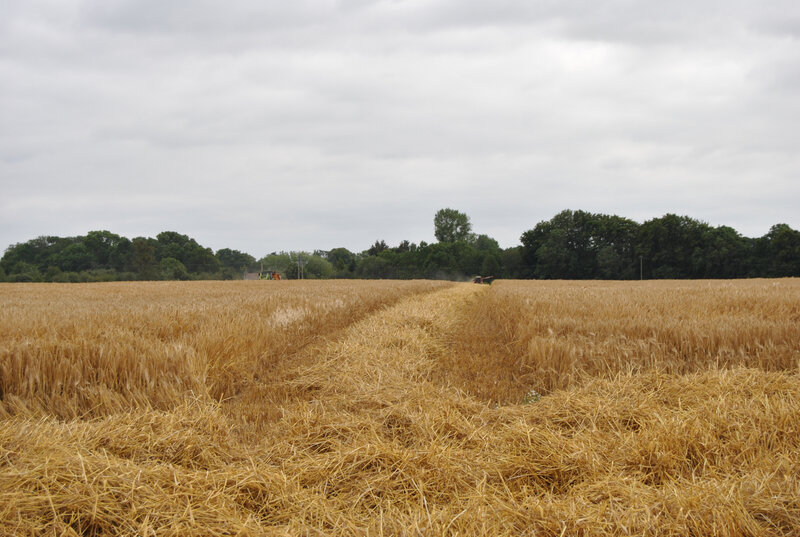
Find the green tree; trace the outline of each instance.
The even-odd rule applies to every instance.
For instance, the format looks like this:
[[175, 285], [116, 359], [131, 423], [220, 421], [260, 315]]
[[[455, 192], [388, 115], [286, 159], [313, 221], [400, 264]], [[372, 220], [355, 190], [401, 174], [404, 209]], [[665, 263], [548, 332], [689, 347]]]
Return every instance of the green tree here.
[[223, 267], [226, 267], [234, 270], [238, 272], [240, 276], [243, 271], [251, 269], [256, 266], [256, 261], [254, 257], [249, 254], [227, 248], [224, 248], [217, 251], [215, 255]]
[[300, 269], [302, 266], [302, 279], [323, 279], [332, 278], [334, 271], [333, 265], [323, 257], [305, 252], [291, 252], [289, 255], [289, 263], [283, 271], [287, 279], [295, 279], [300, 278], [301, 274]]
[[777, 277], [783, 277], [800, 276], [800, 231], [795, 230], [786, 224], [777, 224], [772, 227], [765, 237], [767, 244], [767, 250], [772, 261], [769, 265], [769, 269], [770, 276]]
[[480, 274], [483, 276], [493, 276], [497, 277], [500, 272], [500, 263], [497, 257], [493, 254], [488, 253], [484, 255], [484, 257], [481, 266]]
[[89, 231], [82, 241], [91, 255], [92, 259], [92, 264], [96, 267], [108, 268], [111, 266], [112, 254], [123, 240], [120, 236], [105, 230], [100, 231]]
[[288, 278], [289, 276], [287, 272], [291, 264], [295, 267], [291, 270], [296, 270], [296, 260], [292, 261], [288, 252], [272, 252], [259, 260], [258, 264], [263, 266], [264, 270], [271, 271], [277, 271], [283, 274]]
[[76, 242], [66, 247], [58, 253], [55, 260], [58, 267], [63, 271], [72, 271], [76, 272], [86, 270], [92, 267], [94, 257], [90, 251], [83, 242]]
[[473, 245], [478, 251], [491, 253], [494, 254], [499, 254], [501, 251], [499, 244], [496, 240], [484, 234], [478, 234], [475, 238]]
[[600, 248], [597, 253], [597, 261], [599, 276], [603, 279], [622, 279], [622, 275], [630, 272], [629, 268], [625, 262], [617, 252], [612, 245], [607, 245]]
[[156, 270], [155, 272], [156, 263], [155, 246], [151, 244], [146, 238], [139, 237], [132, 240], [131, 255], [131, 263], [140, 280], [152, 280], [156, 278]]
[[702, 239], [702, 246], [694, 250], [694, 262], [697, 277], [712, 278], [733, 278], [742, 277], [747, 274], [746, 261], [747, 257], [748, 241], [732, 228], [725, 226], [720, 226], [716, 228], [708, 228], [705, 232]]
[[23, 261], [19, 261], [13, 266], [11, 271], [7, 276], [7, 281], [12, 282], [38, 282], [43, 281], [43, 277], [37, 266]]
[[594, 215], [594, 230], [592, 240], [596, 252], [597, 264], [597, 277], [605, 279], [632, 279], [638, 277], [638, 258], [635, 251], [635, 245], [639, 224], [631, 220], [614, 215]]
[[472, 228], [469, 218], [466, 214], [450, 208], [447, 208], [438, 210], [434, 217], [434, 234], [439, 242], [448, 243], [470, 240]]
[[621, 279], [635, 277], [635, 246], [638, 230], [636, 222], [613, 215], [596, 214], [580, 211], [564, 210], [548, 221], [540, 222], [534, 229], [524, 232], [521, 237], [522, 247], [521, 253], [525, 267], [524, 273], [544, 278], [558, 278], [579, 279], [598, 278]]
[[327, 252], [326, 258], [332, 265], [336, 273], [337, 277], [346, 277], [351, 275], [355, 271], [357, 258], [355, 254], [345, 248], [335, 248]]
[[26, 264], [35, 266], [39, 271], [44, 271], [48, 266], [57, 264], [56, 257], [64, 248], [76, 242], [76, 238], [64, 238], [53, 236], [41, 236], [23, 243], [18, 243], [8, 247], [0, 263], [8, 274], [19, 273], [11, 268], [21, 262]]
[[109, 253], [109, 267], [119, 272], [132, 271], [133, 269], [131, 262], [132, 254], [132, 241], [125, 237], [121, 237], [119, 241], [112, 247]]
[[172, 231], [165, 231], [157, 235], [156, 254], [157, 259], [172, 257], [182, 262], [191, 273], [214, 273], [221, 267], [220, 262], [210, 248], [203, 248], [193, 239], [185, 235]]
[[597, 228], [595, 215], [581, 211], [564, 210], [556, 215], [548, 222], [540, 222], [534, 230], [523, 233], [522, 238], [523, 246], [526, 251], [526, 257], [534, 266], [534, 272], [537, 277], [543, 278], [574, 279], [596, 277], [596, 234]]
[[530, 276], [526, 269], [523, 259], [521, 245], [503, 250], [500, 255], [501, 267], [501, 272], [500, 277], [518, 279], [528, 277]]
[[390, 277], [391, 271], [392, 269], [391, 264], [386, 258], [375, 256], [366, 256], [359, 260], [356, 269], [356, 273], [358, 277], [368, 279], [382, 279]]
[[526, 276], [538, 276], [537, 272], [539, 260], [540, 249], [548, 238], [553, 225], [548, 221], [540, 221], [533, 229], [523, 232], [520, 239], [521, 243], [521, 257], [524, 264]]
[[179, 260], [169, 257], [161, 260], [159, 266], [160, 268], [161, 278], [165, 280], [189, 280], [190, 276], [185, 266]]
[[327, 279], [332, 277], [334, 273], [334, 267], [329, 261], [318, 255], [312, 255], [304, 258], [303, 273], [305, 278], [310, 279]]
[[392, 251], [396, 253], [405, 253], [413, 250], [411, 249], [416, 249], [416, 245], [407, 240], [404, 240], [399, 243], [397, 247], [393, 248], [392, 247]]
[[667, 214], [662, 217], [647, 221], [639, 228], [637, 247], [639, 254], [643, 256], [645, 266], [644, 277], [665, 278], [694, 278], [703, 277], [701, 254], [703, 247], [703, 238], [710, 229], [709, 225], [686, 216], [678, 216], [674, 214]]
[[536, 252], [537, 265], [536, 263], [535, 273], [537, 277], [547, 279], [562, 279], [569, 278], [574, 260], [565, 230], [559, 228], [551, 231], [544, 242]]
[[389, 248], [387, 244], [384, 240], [377, 240], [365, 253], [365, 255], [372, 256], [376, 256]]

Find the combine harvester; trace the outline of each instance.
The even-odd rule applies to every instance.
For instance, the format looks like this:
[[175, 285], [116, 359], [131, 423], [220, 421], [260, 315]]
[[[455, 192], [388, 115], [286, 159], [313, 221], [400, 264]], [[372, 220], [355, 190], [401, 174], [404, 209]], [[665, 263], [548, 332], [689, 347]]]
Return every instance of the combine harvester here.
[[272, 269], [264, 270], [262, 262], [260, 272], [245, 272], [243, 276], [243, 280], [281, 280], [282, 278], [281, 274], [277, 271]]

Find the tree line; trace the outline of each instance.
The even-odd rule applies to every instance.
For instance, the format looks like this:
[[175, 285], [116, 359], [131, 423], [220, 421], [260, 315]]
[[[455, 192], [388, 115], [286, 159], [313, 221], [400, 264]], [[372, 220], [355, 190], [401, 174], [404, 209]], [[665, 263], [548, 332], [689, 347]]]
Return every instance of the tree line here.
[[571, 279], [684, 279], [800, 276], [800, 233], [785, 224], [773, 225], [765, 236], [748, 239], [729, 226], [713, 227], [706, 223], [689, 217], [669, 214], [640, 223], [618, 216], [566, 210], [522, 234], [521, 239], [525, 270], [524, 277]]
[[465, 279], [479, 274], [501, 278], [592, 279], [740, 278], [800, 276], [800, 232], [783, 223], [775, 225], [761, 238], [746, 238], [729, 226], [714, 227], [690, 217], [669, 214], [640, 223], [618, 216], [566, 210], [522, 233], [519, 246], [504, 249], [488, 235], [473, 233], [468, 215], [452, 209], [442, 209], [434, 216], [435, 243], [402, 241], [394, 247], [379, 239], [367, 250], [354, 253], [344, 247], [310, 252], [273, 252], [258, 259], [247, 253], [227, 248], [214, 252], [187, 236], [173, 231], [160, 232], [155, 238], [137, 237], [131, 240], [108, 231], [91, 231], [84, 236], [70, 237], [44, 236], [9, 246], [0, 260], [0, 281], [21, 282], [75, 282], [136, 280], [241, 279], [245, 273], [266, 270], [280, 272], [284, 278], [324, 278]]

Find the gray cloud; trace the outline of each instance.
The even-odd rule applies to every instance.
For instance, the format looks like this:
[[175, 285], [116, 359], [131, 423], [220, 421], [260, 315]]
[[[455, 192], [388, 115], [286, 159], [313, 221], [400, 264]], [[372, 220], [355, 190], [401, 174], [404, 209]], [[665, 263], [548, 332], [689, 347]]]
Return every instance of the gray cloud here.
[[671, 211], [734, 227], [748, 235], [760, 235], [779, 220], [800, 228], [797, 142], [800, 7], [795, 2], [695, 1], [660, 2], [388, 0], [250, 2], [58, 1], [5, 1], [0, 26], [0, 241], [4, 246], [43, 234], [76, 234], [103, 228], [134, 237], [175, 228], [215, 248], [235, 247], [257, 255], [285, 248], [367, 247], [374, 239], [432, 241], [432, 215], [439, 207], [456, 207], [470, 214], [477, 230], [497, 237], [504, 246], [515, 245], [521, 232], [566, 207], [614, 213], [642, 220]]

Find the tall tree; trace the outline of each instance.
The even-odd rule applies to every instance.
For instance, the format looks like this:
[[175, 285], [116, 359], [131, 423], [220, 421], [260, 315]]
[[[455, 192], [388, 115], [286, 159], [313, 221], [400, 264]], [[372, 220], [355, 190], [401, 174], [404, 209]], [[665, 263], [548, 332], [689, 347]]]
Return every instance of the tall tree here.
[[181, 261], [190, 272], [199, 273], [203, 272], [208, 273], [212, 273], [219, 269], [220, 265], [220, 261], [216, 258], [210, 248], [204, 248], [198, 244], [195, 240], [185, 235], [172, 231], [165, 231], [157, 235], [156, 255], [157, 259], [161, 259], [171, 257]]
[[222, 265], [223, 266], [240, 272], [255, 266], [256, 262], [255, 258], [249, 254], [227, 248], [224, 248], [217, 251], [215, 255]]
[[720, 226], [716, 228], [710, 228], [705, 231], [702, 241], [702, 247], [695, 249], [695, 264], [697, 268], [697, 277], [712, 278], [735, 278], [745, 276], [747, 273], [745, 264], [747, 255], [748, 241], [732, 228], [727, 226]]
[[469, 218], [466, 214], [450, 208], [447, 208], [438, 210], [434, 218], [434, 234], [439, 242], [449, 243], [453, 242], [468, 241], [471, 237], [472, 227]]
[[82, 271], [92, 268], [93, 261], [93, 257], [92, 253], [83, 242], [77, 242], [68, 246], [59, 252], [55, 259], [57, 267], [63, 271]]
[[346, 275], [349, 271], [351, 273], [355, 270], [356, 264], [356, 255], [347, 249], [342, 247], [338, 248], [335, 248], [328, 251], [326, 258], [333, 266], [339, 277]]
[[162, 259], [159, 265], [162, 279], [169, 280], [189, 280], [190, 276], [185, 266], [179, 260], [169, 257]]
[[106, 268], [110, 267], [112, 254], [118, 246], [124, 240], [120, 236], [105, 230], [100, 231], [90, 231], [82, 241], [91, 253], [95, 266]]
[[376, 242], [366, 251], [366, 255], [371, 256], [376, 256], [389, 248], [387, 244], [384, 240], [376, 240]]
[[775, 277], [800, 276], [800, 231], [795, 230], [786, 224], [775, 224], [770, 230], [765, 237], [767, 244], [767, 250], [770, 254], [772, 262], [769, 267], [770, 275]]
[[144, 280], [149, 280], [156, 279], [156, 262], [155, 247], [145, 238], [139, 237], [132, 240], [131, 255], [131, 265], [138, 274], [139, 279]]
[[667, 214], [662, 217], [653, 219], [646, 222], [639, 228], [638, 249], [644, 260], [644, 276], [658, 278], [694, 278], [703, 276], [700, 260], [704, 236], [710, 229], [709, 225], [686, 216], [680, 216], [673, 214]]

